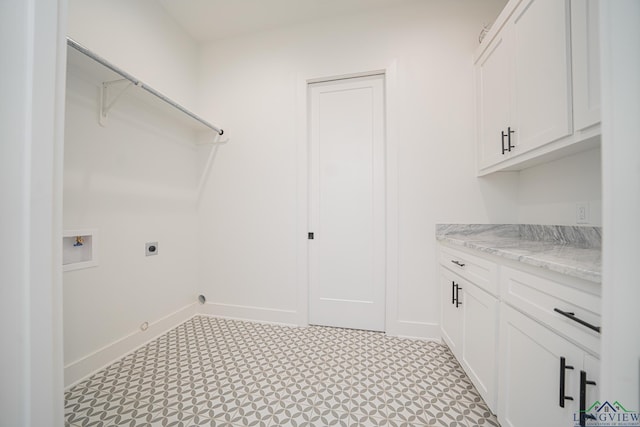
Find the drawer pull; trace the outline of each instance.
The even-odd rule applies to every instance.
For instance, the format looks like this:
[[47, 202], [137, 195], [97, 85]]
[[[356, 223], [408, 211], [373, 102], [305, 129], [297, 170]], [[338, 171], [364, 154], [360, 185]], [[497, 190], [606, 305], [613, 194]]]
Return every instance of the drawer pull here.
[[452, 260], [451, 262], [459, 266], [460, 267], [464, 267], [465, 265], [464, 263], [460, 263], [460, 262], [456, 260]]
[[577, 317], [576, 317], [574, 312], [566, 312], [561, 310], [557, 308], [554, 308], [554, 311], [574, 321], [595, 331], [599, 333], [601, 332], [601, 328], [599, 326], [595, 326]]
[[580, 412], [579, 414], [580, 420], [579, 425], [583, 427], [586, 426], [586, 419], [597, 419], [594, 415], [586, 413], [586, 386], [590, 385], [594, 386], [597, 385], [595, 381], [591, 381], [587, 379], [587, 372], [580, 370], [580, 399], [579, 408]]
[[559, 406], [563, 408], [565, 407], [565, 400], [574, 400], [573, 397], [565, 395], [565, 370], [569, 369], [573, 371], [574, 367], [567, 365], [565, 357], [560, 357], [560, 371], [559, 394]]

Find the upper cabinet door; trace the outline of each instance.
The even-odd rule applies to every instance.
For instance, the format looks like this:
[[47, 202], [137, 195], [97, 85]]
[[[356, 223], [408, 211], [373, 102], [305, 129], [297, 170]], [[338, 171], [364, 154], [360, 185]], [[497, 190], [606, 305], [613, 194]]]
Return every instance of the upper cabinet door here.
[[510, 156], [510, 152], [503, 150], [502, 133], [507, 131], [510, 121], [510, 88], [508, 39], [503, 31], [494, 40], [477, 64], [476, 70], [478, 125], [479, 138], [478, 145], [478, 167], [481, 169], [499, 162]]
[[574, 104], [574, 122], [576, 131], [581, 131], [600, 122], [601, 113], [600, 108], [601, 101], [600, 84], [599, 21], [598, 0], [571, 0], [572, 40], [573, 90]]
[[524, 0], [515, 11], [509, 32], [512, 39], [512, 61], [514, 86], [512, 103], [514, 107], [512, 114], [516, 121], [512, 127], [515, 132], [512, 138], [514, 142], [514, 156], [572, 134], [571, 110], [570, 41], [570, 17], [568, 0]]

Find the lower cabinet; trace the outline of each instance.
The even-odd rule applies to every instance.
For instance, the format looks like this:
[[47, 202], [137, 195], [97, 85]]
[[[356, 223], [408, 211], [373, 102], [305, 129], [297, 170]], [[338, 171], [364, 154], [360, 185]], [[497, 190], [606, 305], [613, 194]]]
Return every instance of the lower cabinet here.
[[456, 358], [460, 361], [462, 354], [462, 331], [463, 323], [462, 318], [463, 312], [461, 306], [464, 296], [460, 294], [462, 286], [461, 278], [447, 269], [440, 267], [441, 296], [441, 329], [443, 339]]
[[500, 324], [500, 345], [501, 365], [499, 377], [500, 395], [498, 411], [498, 418], [502, 426], [521, 427], [538, 427], [542, 425], [550, 427], [566, 427], [580, 424], [581, 411], [587, 409], [598, 399], [599, 363], [597, 359], [551, 330], [516, 310], [505, 305], [501, 313]]
[[476, 255], [441, 245], [440, 250], [441, 329], [442, 337], [488, 406], [497, 416], [502, 426], [519, 427], [561, 427], [590, 425], [587, 414], [598, 398], [600, 330], [600, 285], [489, 256]]
[[462, 366], [478, 391], [492, 411], [497, 411], [497, 365], [498, 299], [467, 280], [445, 268], [441, 268], [441, 298], [442, 320], [441, 326], [443, 339]]
[[463, 319], [463, 335], [461, 363], [475, 386], [491, 410], [495, 413], [497, 409], [498, 347], [498, 312], [499, 304], [498, 299], [470, 283], [464, 290]]

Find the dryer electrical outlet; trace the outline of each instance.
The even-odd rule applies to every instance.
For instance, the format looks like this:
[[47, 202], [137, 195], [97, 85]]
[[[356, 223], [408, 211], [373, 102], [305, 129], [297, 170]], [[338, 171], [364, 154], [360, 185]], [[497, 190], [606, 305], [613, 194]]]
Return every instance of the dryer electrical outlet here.
[[145, 254], [146, 256], [150, 256], [157, 255], [158, 253], [158, 242], [147, 242], [145, 245]]

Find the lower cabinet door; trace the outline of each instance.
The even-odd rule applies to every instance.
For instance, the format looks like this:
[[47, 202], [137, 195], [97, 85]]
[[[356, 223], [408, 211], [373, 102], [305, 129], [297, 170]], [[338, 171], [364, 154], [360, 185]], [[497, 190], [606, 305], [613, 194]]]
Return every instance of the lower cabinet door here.
[[[598, 403], [604, 404], [605, 400], [600, 401], [600, 392], [599, 388], [600, 384], [600, 359], [585, 353], [583, 370], [585, 373], [585, 382], [583, 385], [581, 378], [579, 381], [581, 382], [580, 386], [584, 388], [585, 395], [584, 400], [585, 420], [585, 425], [596, 424], [589, 416], [595, 416], [599, 415], [598, 409], [601, 409], [600, 413], [604, 412], [606, 415], [606, 407], [602, 408]], [[576, 415], [576, 420], [579, 420], [579, 412]], [[580, 403], [579, 403], [576, 411], [580, 410]], [[608, 403], [614, 403], [614, 401]]]
[[[501, 360], [498, 417], [502, 426], [523, 427], [565, 427], [575, 425], [574, 416], [578, 412], [580, 372], [583, 367], [584, 352], [560, 336], [509, 306], [503, 305], [500, 323], [500, 353], [504, 360]], [[562, 360], [567, 367], [561, 370]]]
[[462, 344], [462, 315], [463, 291], [460, 278], [446, 268], [440, 267], [441, 295], [441, 326], [443, 339], [458, 360], [460, 361]]
[[474, 285], [467, 284], [464, 290], [463, 323], [462, 365], [477, 389], [491, 410], [495, 413], [497, 412], [497, 397], [498, 329], [498, 299]]

